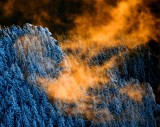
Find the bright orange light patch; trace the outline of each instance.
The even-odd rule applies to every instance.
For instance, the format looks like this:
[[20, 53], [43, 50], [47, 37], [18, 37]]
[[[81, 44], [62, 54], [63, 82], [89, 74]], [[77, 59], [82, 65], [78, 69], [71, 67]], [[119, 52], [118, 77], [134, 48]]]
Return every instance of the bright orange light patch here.
[[142, 99], [144, 95], [143, 90], [139, 87], [138, 87], [134, 84], [130, 84], [128, 85], [124, 88], [120, 89], [120, 93], [123, 94], [127, 94], [127, 96], [135, 101], [140, 102], [142, 102]]

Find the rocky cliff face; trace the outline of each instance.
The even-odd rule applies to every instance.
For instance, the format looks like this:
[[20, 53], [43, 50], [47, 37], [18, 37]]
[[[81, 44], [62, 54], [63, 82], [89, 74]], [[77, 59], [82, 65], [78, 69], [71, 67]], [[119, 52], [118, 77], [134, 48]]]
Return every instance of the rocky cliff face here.
[[[35, 126], [60, 126], [111, 126], [115, 127], [120, 126], [128, 127], [145, 126], [153, 127], [156, 126], [154, 112], [158, 111], [151, 85], [156, 82], [151, 80], [158, 78], [158, 74], [153, 75], [151, 56], [149, 49], [145, 47], [137, 48], [133, 53], [126, 48], [121, 46], [112, 49], [108, 49], [93, 57], [88, 63], [89, 66], [99, 66], [116, 54], [123, 52], [123, 56], [118, 56], [112, 68], [105, 70], [106, 74], [109, 78], [109, 82], [100, 82], [97, 88], [94, 85], [87, 88], [86, 94], [85, 98], [81, 98], [77, 103], [67, 101], [59, 99], [53, 101], [49, 99], [45, 90], [46, 86], [43, 88], [43, 82], [39, 83], [37, 79], [42, 78], [55, 80], [63, 71], [63, 66], [61, 66], [61, 62], [65, 59], [64, 54], [55, 39], [51, 37], [51, 33], [45, 28], [33, 26], [29, 24], [27, 24], [22, 28], [14, 26], [0, 29], [0, 101], [1, 99], [0, 108], [0, 122], [1, 126]], [[158, 112], [156, 115], [157, 122], [158, 120]]]

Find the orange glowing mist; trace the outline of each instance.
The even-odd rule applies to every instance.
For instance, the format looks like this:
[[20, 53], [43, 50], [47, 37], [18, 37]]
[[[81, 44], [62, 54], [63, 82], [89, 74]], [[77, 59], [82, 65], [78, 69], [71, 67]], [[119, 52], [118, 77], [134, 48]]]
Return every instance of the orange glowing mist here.
[[[99, 110], [94, 110], [94, 106], [93, 103], [98, 103], [99, 99], [98, 101], [94, 96], [87, 95], [88, 88], [100, 88], [105, 85], [110, 81], [110, 77], [106, 75], [106, 71], [114, 67], [124, 60], [122, 59], [117, 62], [118, 57], [122, 57], [125, 52], [121, 51], [117, 54], [113, 55], [108, 61], [106, 61], [101, 65], [93, 66], [88, 63], [91, 59], [99, 53], [103, 52], [107, 48], [112, 48], [120, 46], [125, 46], [128, 48], [134, 48], [139, 45], [145, 43], [151, 39], [157, 40], [158, 31], [155, 28], [155, 18], [144, 4], [144, 0], [119, 0], [115, 5], [111, 5], [104, 0], [95, 0], [95, 7], [94, 13], [90, 14], [91, 13], [85, 11], [82, 15], [76, 17], [75, 21], [76, 27], [72, 29], [70, 38], [66, 40], [62, 39], [61, 46], [64, 52], [68, 55], [60, 66], [63, 66], [65, 69], [61, 73], [57, 79], [53, 79], [47, 78], [37, 77], [37, 81], [39, 85], [43, 87], [46, 91], [51, 99], [55, 101], [60, 108], [65, 112], [73, 115], [82, 114], [88, 119], [97, 121], [96, 115], [101, 114], [102, 116], [101, 120], [104, 121], [113, 119], [112, 115], [107, 109]], [[138, 88], [133, 85], [133, 88], [127, 87], [120, 90], [121, 94], [125, 94], [132, 99], [139, 102], [142, 100], [143, 96], [141, 89]], [[38, 23], [43, 24], [43, 19], [50, 20], [50, 16], [46, 12], [42, 10], [42, 13], [33, 16], [37, 24]], [[77, 108], [66, 108], [65, 104], [62, 103], [72, 103], [76, 104]], [[91, 1], [85, 0], [86, 4], [90, 4]], [[91, 104], [85, 103], [90, 102]]]
[[87, 34], [91, 40], [91, 42], [97, 42], [100, 44], [104, 44], [102, 45], [107, 46], [111, 40], [116, 40], [120, 38], [130, 38], [130, 40], [136, 40], [133, 42], [128, 42], [124, 41], [118, 42], [113, 43], [113, 45], [125, 45], [131, 48], [144, 43], [151, 39], [157, 40], [158, 34], [159, 36], [159, 32], [155, 27], [155, 26], [158, 20], [155, 18], [145, 4], [145, 1], [141, 0], [122, 0], [118, 1], [116, 5], [112, 6], [109, 4], [104, 0], [96, 0], [95, 2], [95, 6], [96, 12], [92, 15], [84, 11], [84, 13], [82, 16], [78, 16], [75, 21], [77, 27], [72, 31], [77, 33], [81, 35]]
[[[64, 64], [62, 65], [67, 69], [56, 79], [49, 79], [38, 77], [37, 80], [40, 85], [44, 86], [51, 99], [59, 101], [58, 105], [65, 112], [73, 115], [80, 114], [84, 115], [88, 119], [97, 121], [99, 120], [95, 117], [98, 113], [102, 115], [101, 121], [111, 120], [113, 117], [107, 109], [103, 110], [95, 111], [93, 104], [88, 104], [85, 102], [98, 103], [99, 100], [96, 99], [95, 96], [91, 96], [87, 95], [88, 88], [100, 88], [105, 85], [110, 81], [110, 77], [105, 74], [106, 70], [109, 70], [124, 61], [122, 56], [126, 51], [122, 51], [117, 54], [112, 56], [109, 60], [104, 62], [103, 65], [95, 66], [91, 66], [87, 63], [93, 57], [102, 52], [107, 48], [113, 48], [117, 46], [125, 46], [128, 48], [134, 48], [139, 45], [145, 43], [151, 39], [156, 39], [158, 33], [155, 27], [155, 21], [154, 16], [150, 13], [149, 9], [145, 6], [143, 0], [122, 0], [118, 1], [115, 5], [111, 5], [104, 0], [95, 0], [95, 10], [94, 14], [90, 14], [84, 10], [84, 13], [75, 19], [76, 28], [72, 29], [71, 34], [69, 39], [63, 40], [62, 38], [61, 46], [68, 56], [67, 56]], [[143, 96], [142, 90], [133, 85], [121, 89], [119, 93], [124, 94], [133, 100], [141, 103]], [[63, 105], [64, 102], [76, 104], [77, 108], [66, 108], [65, 104]], [[86, 4], [90, 4], [90, 1], [86, 0]], [[119, 56], [122, 58], [118, 61]]]
[[124, 88], [120, 89], [120, 93], [123, 94], [125, 94], [129, 97], [135, 101], [142, 102], [142, 99], [144, 95], [144, 91], [143, 93], [144, 89], [143, 91], [142, 88], [137, 86], [134, 84], [130, 84], [128, 85]]
[[9, 1], [5, 3], [2, 7], [5, 13], [5, 16], [9, 16], [12, 15], [14, 7], [14, 4], [15, 0], [9, 0]]
[[[100, 66], [89, 66], [87, 62], [93, 54], [91, 49], [91, 54], [90, 55], [88, 51], [87, 57], [89, 58], [82, 58], [82, 56], [85, 51], [86, 54], [86, 51], [82, 50], [78, 52], [80, 53], [72, 54], [68, 54], [68, 55], [61, 65], [65, 68], [64, 70], [57, 79], [52, 79], [48, 78], [37, 77], [37, 80], [38, 84], [44, 88], [49, 95], [50, 99], [54, 101], [54, 103], [57, 103], [58, 107], [64, 112], [75, 116], [79, 114], [83, 115], [86, 118], [97, 122], [100, 121], [108, 121], [113, 119], [113, 116], [108, 109], [96, 110], [94, 110], [95, 106], [95, 104], [97, 104], [102, 100], [97, 100], [96, 97], [88, 94], [88, 90], [91, 88], [101, 89], [103, 87], [110, 81], [110, 77], [106, 75], [106, 71], [112, 68], [117, 64], [117, 60], [120, 55], [121, 57], [121, 53], [111, 57], [109, 61], [104, 62], [104, 64]], [[75, 107], [70, 107], [66, 108], [67, 103], [68, 104], [74, 104], [77, 106]], [[75, 51], [77, 49], [74, 45], [70, 45], [70, 48]], [[81, 49], [81, 46], [83, 47], [82, 45], [78, 48]], [[98, 118], [95, 116], [99, 116]], [[67, 46], [64, 47], [68, 48]]]

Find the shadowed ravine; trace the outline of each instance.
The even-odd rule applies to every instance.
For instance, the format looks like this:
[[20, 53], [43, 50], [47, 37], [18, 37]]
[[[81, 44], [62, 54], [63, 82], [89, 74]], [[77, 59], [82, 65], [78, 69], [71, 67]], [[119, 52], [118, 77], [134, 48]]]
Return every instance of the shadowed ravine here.
[[154, 42], [143, 43], [133, 48], [130, 48], [125, 45], [117, 45], [105, 47], [98, 47], [95, 45], [83, 46], [83, 44], [79, 42], [75, 45], [69, 45], [69, 42], [61, 42], [62, 49], [47, 28], [43, 28], [39, 26], [33, 26], [29, 24], [25, 24], [23, 28], [16, 26], [6, 27], [0, 29], [0, 101], [0, 125], [5, 127], [36, 126], [45, 127], [49, 126], [68, 127], [88, 126], [127, 127], [153, 127], [158, 125], [160, 112], [159, 106], [160, 100], [159, 94], [160, 88], [160, 66], [159, 51], [154, 48], [158, 49], [158, 45]]

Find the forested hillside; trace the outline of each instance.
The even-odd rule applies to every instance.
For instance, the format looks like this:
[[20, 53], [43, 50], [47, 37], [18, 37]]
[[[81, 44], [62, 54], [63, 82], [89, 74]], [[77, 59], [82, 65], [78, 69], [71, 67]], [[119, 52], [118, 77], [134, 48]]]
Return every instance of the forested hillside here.
[[[149, 45], [142, 45], [131, 50], [126, 47], [121, 45], [110, 48], [103, 49], [96, 54], [92, 55], [92, 57], [88, 57], [89, 54], [83, 54], [81, 50], [72, 50], [72, 47], [68, 48], [63, 52], [58, 43], [52, 36], [48, 29], [38, 26], [34, 26], [30, 24], [25, 24], [22, 28], [17, 26], [3, 27], [0, 30], [0, 101], [0, 125], [5, 127], [38, 126], [43, 127], [50, 126], [66, 127], [91, 126], [107, 126], [118, 127], [116, 126], [133, 127], [141, 126], [148, 127], [154, 127], [158, 121], [158, 108], [152, 88], [158, 88], [159, 76], [159, 70], [152, 65], [156, 65], [152, 49]], [[82, 61], [87, 63], [85, 67], [70, 57], [75, 56]], [[81, 55], [74, 55], [78, 53]]]

